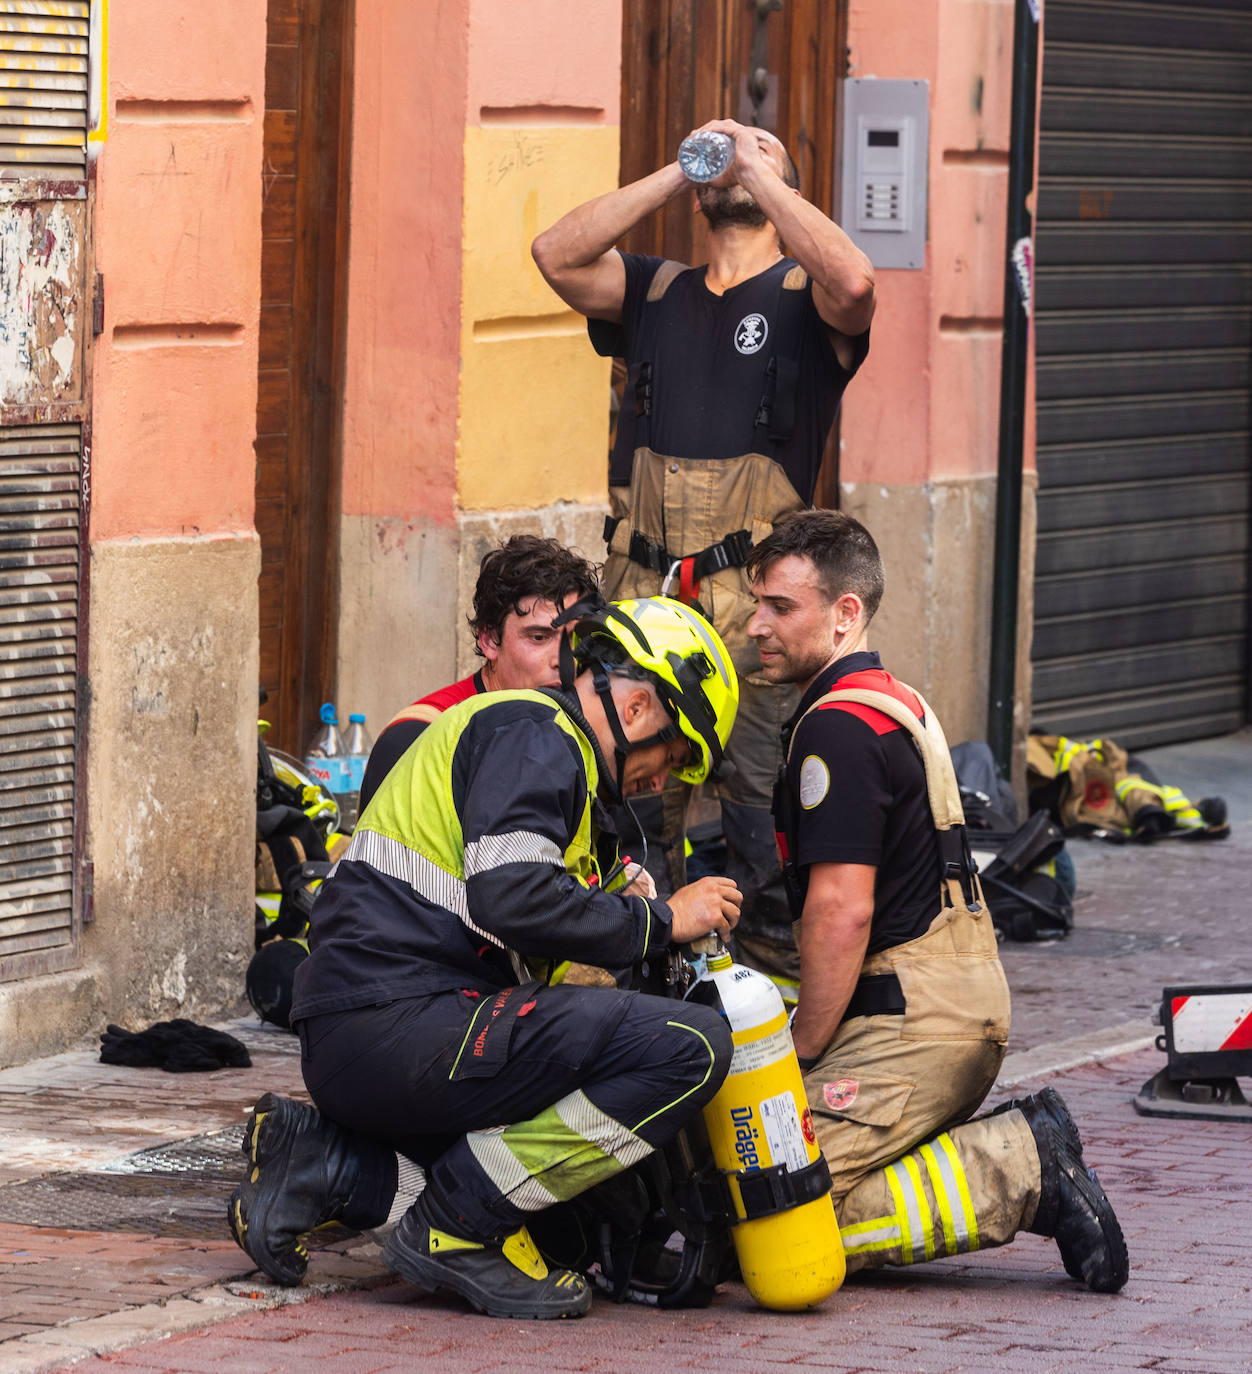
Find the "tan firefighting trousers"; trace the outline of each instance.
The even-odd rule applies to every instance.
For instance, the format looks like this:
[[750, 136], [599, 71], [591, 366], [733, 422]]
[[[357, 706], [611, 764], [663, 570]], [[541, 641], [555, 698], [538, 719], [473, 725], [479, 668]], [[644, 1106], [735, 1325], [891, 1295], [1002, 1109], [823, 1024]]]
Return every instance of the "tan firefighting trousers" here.
[[[804, 1081], [818, 1139], [829, 1165], [849, 1271], [889, 1264], [907, 1264], [1004, 1244], [1033, 1221], [1040, 1194], [1040, 1160], [1032, 1132], [1019, 1110], [969, 1121], [992, 1086], [1001, 1065], [1009, 1029], [1010, 999], [990, 914], [975, 885], [976, 902], [967, 903], [957, 879], [942, 883], [943, 908], [922, 937], [867, 957], [861, 976], [896, 974], [907, 1005], [903, 1015], [865, 1015], [846, 1020]], [[925, 730], [902, 703], [878, 693], [847, 690], [823, 698], [857, 700], [885, 711], [911, 731], [922, 749], [936, 827], [944, 831], [963, 819], [954, 775], [939, 724], [924, 702]]]
[[[703, 579], [695, 595], [726, 644], [739, 677], [740, 705], [726, 752], [734, 773], [715, 789], [720, 801], [745, 810], [737, 836], [745, 865], [738, 876], [746, 897], [740, 945], [745, 960], [769, 973], [782, 972], [797, 978], [798, 965], [768, 817], [773, 786], [781, 761], [779, 730], [798, 703], [795, 687], [768, 683], [760, 674], [759, 653], [745, 631], [755, 607], [743, 569], [732, 566]], [[779, 464], [757, 452], [728, 460], [678, 460], [641, 448], [635, 451], [630, 489], [614, 491], [614, 513], [623, 516], [614, 532], [604, 570], [605, 589], [610, 599], [679, 593], [679, 570], [669, 578], [630, 560], [627, 552], [635, 529], [679, 557], [696, 554], [738, 529], [748, 529], [755, 544], [767, 535], [778, 518], [805, 506]], [[672, 838], [670, 871], [674, 887], [686, 881], [682, 837], [691, 788], [676, 783], [663, 794], [665, 834]], [[764, 958], [753, 958], [753, 934], [759, 934]], [[743, 832], [750, 827], [756, 844]]]

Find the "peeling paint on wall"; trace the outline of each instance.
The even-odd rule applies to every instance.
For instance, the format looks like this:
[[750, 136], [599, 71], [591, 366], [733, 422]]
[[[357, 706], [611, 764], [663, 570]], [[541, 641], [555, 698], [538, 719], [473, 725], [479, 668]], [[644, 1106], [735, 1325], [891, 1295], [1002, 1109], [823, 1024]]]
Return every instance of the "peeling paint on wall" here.
[[81, 360], [83, 317], [83, 264], [85, 209], [84, 203], [47, 201], [9, 204], [0, 209], [0, 403], [21, 405], [76, 400], [81, 394]]

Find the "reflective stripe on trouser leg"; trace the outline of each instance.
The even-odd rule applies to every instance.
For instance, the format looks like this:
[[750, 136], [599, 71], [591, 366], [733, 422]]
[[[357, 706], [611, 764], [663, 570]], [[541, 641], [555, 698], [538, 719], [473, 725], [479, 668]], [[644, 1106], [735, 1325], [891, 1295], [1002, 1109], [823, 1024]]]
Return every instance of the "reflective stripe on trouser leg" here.
[[520, 1212], [536, 1211], [577, 1195], [619, 1171], [632, 1167], [648, 1154], [652, 1148], [626, 1127], [598, 1109], [580, 1089], [525, 1122], [512, 1124], [499, 1131], [478, 1131], [467, 1134], [468, 1146], [489, 1180]]
[[1004, 1244], [1032, 1221], [1039, 1197], [1040, 1167], [1033, 1135], [1019, 1111], [969, 1122], [943, 1133], [862, 1180], [846, 1196], [838, 1208], [848, 1269], [910, 1264]]
[[[533, 1213], [571, 1198], [638, 1163], [660, 1144], [672, 1138], [683, 1121], [715, 1093], [730, 1060], [730, 1037], [719, 1014], [707, 1007], [676, 1005], [673, 1016], [663, 1023], [664, 1038], [655, 1045], [666, 1060], [652, 1067], [640, 1066], [633, 1091], [624, 1076], [574, 1090], [528, 1118], [502, 1127], [471, 1130], [434, 1165], [431, 1178], [446, 1205], [464, 1220], [469, 1235], [482, 1237], [512, 1231]], [[634, 1120], [628, 1125], [617, 1118], [633, 1108]]]

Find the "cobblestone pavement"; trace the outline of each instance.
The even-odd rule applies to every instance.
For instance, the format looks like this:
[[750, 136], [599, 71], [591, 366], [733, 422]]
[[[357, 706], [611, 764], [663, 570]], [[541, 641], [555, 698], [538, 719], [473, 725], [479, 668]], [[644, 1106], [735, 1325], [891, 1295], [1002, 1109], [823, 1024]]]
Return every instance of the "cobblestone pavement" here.
[[379, 1267], [376, 1247], [342, 1234], [312, 1255], [309, 1283], [292, 1292], [264, 1285], [228, 1237], [223, 1219], [241, 1121], [262, 1090], [300, 1091], [293, 1038], [246, 1022], [229, 1025], [253, 1050], [253, 1069], [179, 1076], [101, 1066], [90, 1050], [0, 1072], [0, 1374], [27, 1374], [73, 1366], [76, 1371], [302, 1371], [310, 1360], [331, 1360], [336, 1374], [397, 1369], [515, 1370], [768, 1369], [774, 1365], [841, 1371], [1045, 1371], [1142, 1369], [1220, 1374], [1252, 1370], [1252, 1125], [1139, 1118], [1129, 1099], [1165, 1061], [1150, 1045], [1150, 1015], [1167, 983], [1252, 981], [1252, 924], [1246, 916], [1252, 864], [1252, 733], [1153, 753], [1154, 767], [1194, 797], [1216, 791], [1231, 800], [1236, 835], [1220, 845], [1170, 843], [1147, 850], [1074, 844], [1080, 894], [1074, 935], [1055, 945], [1006, 945], [1003, 958], [1014, 993], [1014, 1029], [1002, 1084], [1056, 1083], [1068, 1101], [1128, 1235], [1133, 1273], [1121, 1296], [1092, 1296], [1066, 1278], [1053, 1243], [1027, 1235], [999, 1251], [852, 1280], [816, 1313], [787, 1316], [758, 1311], [740, 1286], [728, 1285], [705, 1311], [665, 1313], [599, 1302], [587, 1319], [561, 1324], [496, 1322], [473, 1315], [453, 1298], [420, 1295]]

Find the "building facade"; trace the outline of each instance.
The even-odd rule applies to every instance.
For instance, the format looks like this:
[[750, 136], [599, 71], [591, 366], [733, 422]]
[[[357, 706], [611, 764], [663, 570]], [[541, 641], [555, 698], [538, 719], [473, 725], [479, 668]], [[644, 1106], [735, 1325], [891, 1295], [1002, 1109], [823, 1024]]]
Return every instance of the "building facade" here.
[[[811, 198], [834, 209], [841, 79], [901, 77], [929, 83], [928, 220], [922, 266], [880, 270], [871, 356], [848, 393], [822, 493], [868, 522], [884, 549], [889, 577], [875, 647], [938, 707], [952, 739], [983, 736], [987, 708], [1014, 6], [1004, 0], [789, 0], [780, 12], [718, 0], [584, 0], [575, 24], [558, 0], [220, 0], [211, 6], [182, 0], [38, 1], [27, 30], [0, 29], [13, 150], [0, 179], [9, 326], [0, 448], [9, 518], [0, 532], [0, 690], [21, 707], [3, 731], [21, 742], [0, 783], [0, 1064], [79, 1044], [113, 1019], [134, 1027], [177, 1014], [201, 1020], [239, 1006], [251, 946], [256, 696], [265, 685], [279, 745], [299, 753], [326, 698], [381, 725], [401, 705], [469, 668], [466, 612], [481, 553], [515, 530], [548, 533], [600, 555], [612, 373], [532, 265], [529, 241], [567, 209], [670, 157], [686, 129], [718, 113], [756, 116], [789, 139]], [[1017, 732], [1028, 722], [1034, 430], [1027, 403]], [[663, 230], [690, 246], [691, 225]]]

